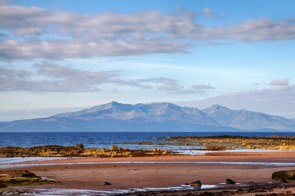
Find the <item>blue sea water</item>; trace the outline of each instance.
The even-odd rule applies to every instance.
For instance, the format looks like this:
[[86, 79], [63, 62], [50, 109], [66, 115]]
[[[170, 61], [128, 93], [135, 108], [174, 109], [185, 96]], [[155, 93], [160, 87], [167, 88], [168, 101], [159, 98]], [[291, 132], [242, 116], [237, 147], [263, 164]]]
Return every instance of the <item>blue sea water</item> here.
[[[274, 135], [283, 136], [295, 136], [295, 132], [225, 132], [159, 132], [30, 132], [20, 133], [13, 132], [9, 133], [5, 132], [0, 132], [0, 147], [9, 146], [28, 147], [49, 145], [53, 145], [72, 146], [78, 144], [82, 144], [88, 148], [110, 148], [113, 144], [117, 144], [121, 147], [138, 148], [139, 146], [136, 145], [127, 145], [121, 143], [128, 142], [140, 142], [144, 141], [159, 142], [158, 138], [168, 137], [185, 136], [212, 136], [229, 135], [252, 136], [270, 136]], [[141, 148], [147, 148], [156, 147], [158, 146], [140, 146]]]

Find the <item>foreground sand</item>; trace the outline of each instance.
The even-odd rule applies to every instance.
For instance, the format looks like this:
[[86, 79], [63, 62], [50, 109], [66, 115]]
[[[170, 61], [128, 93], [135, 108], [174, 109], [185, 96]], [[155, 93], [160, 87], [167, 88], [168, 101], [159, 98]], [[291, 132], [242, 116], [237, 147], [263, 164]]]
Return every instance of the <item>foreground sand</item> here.
[[[209, 154], [202, 156], [187, 156], [177, 155], [154, 157], [132, 158], [74, 158], [42, 162], [36, 162], [37, 165], [31, 166], [29, 165], [23, 168], [18, 169], [26, 169], [37, 174], [37, 175], [55, 179], [56, 180], [62, 182], [62, 185], [56, 184], [31, 187], [18, 187], [22, 189], [47, 188], [91, 189], [92, 190], [106, 190], [136, 188], [151, 187], [167, 187], [176, 186], [198, 180], [202, 181], [203, 184], [215, 184], [224, 183], [227, 178], [232, 179], [239, 183], [247, 183], [251, 182], [260, 183], [267, 183], [272, 182], [271, 178], [272, 172], [283, 170], [293, 170], [295, 167], [285, 166], [262, 165], [246, 164], [250, 162], [287, 163], [295, 163], [295, 152], [280, 152], [264, 153], [260, 152], [254, 153], [236, 153], [218, 152]], [[283, 189], [275, 189], [274, 192], [295, 193], [295, 189], [291, 187]], [[104, 185], [105, 181], [110, 182], [112, 185]], [[238, 162], [241, 164], [228, 164], [232, 162]]]

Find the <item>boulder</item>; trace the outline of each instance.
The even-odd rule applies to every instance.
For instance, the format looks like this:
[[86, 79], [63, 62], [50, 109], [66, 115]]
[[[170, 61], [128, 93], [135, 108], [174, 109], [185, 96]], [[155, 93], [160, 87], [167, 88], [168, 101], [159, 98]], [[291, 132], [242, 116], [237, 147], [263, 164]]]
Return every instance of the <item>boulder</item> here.
[[234, 180], [230, 179], [226, 179], [226, 184], [236, 184], [236, 182]]
[[290, 170], [288, 171], [278, 171], [273, 173], [272, 175], [272, 179], [280, 182], [288, 182], [295, 181], [295, 170]]
[[20, 177], [25, 177], [30, 178], [39, 177], [37, 175], [33, 173], [26, 170], [25, 171], [21, 171]]
[[198, 181], [191, 182], [190, 185], [191, 186], [195, 187], [196, 188], [201, 188], [202, 184], [200, 180], [196, 180]]
[[111, 185], [111, 183], [106, 181], [105, 180], [104, 185]]

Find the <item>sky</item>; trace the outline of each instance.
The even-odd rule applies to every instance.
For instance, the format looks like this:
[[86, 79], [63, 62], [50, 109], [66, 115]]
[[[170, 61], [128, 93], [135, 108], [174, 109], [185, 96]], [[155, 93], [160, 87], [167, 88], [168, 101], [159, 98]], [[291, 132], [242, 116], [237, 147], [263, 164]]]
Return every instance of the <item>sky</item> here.
[[295, 0], [249, 0], [245, 1], [227, 0], [122, 0], [79, 1], [63, 0], [0, 0], [0, 121], [8, 121], [44, 117], [63, 112], [73, 111], [114, 101], [133, 104], [140, 103], [165, 102], [202, 109], [218, 104], [234, 109], [242, 109], [282, 116], [295, 119]]

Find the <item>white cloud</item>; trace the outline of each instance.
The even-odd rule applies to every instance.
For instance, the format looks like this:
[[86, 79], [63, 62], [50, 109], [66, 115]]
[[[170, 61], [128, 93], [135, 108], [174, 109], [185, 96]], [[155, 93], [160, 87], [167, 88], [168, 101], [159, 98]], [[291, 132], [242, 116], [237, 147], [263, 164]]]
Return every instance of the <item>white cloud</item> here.
[[289, 79], [275, 79], [277, 80], [272, 80], [270, 83], [271, 86], [288, 86], [289, 84]]
[[[35, 7], [27, 7], [8, 5], [0, 5], [0, 30], [4, 30], [5, 34], [0, 34], [0, 58], [13, 59], [44, 58], [82, 58], [106, 56], [114, 56], [137, 55], [157, 53], [171, 53], [186, 52], [198, 43], [207, 40], [213, 41], [218, 40], [264, 41], [283, 40], [295, 39], [295, 24], [293, 20], [287, 20], [275, 21], [268, 18], [247, 20], [243, 23], [230, 26], [224, 26], [208, 27], [197, 22], [195, 14], [188, 11], [182, 10], [175, 13], [167, 14], [154, 11], [138, 13], [129, 13], [119, 14], [110, 12], [97, 14], [82, 14], [58, 10], [52, 11]], [[204, 13], [212, 16], [216, 14], [207, 8]]]
[[191, 88], [195, 91], [193, 92], [197, 92], [201, 94], [205, 94], [208, 90], [212, 90], [216, 88], [214, 87], [213, 87], [209, 84], [194, 84], [196, 85], [192, 85]]
[[[37, 72], [31, 72], [20, 70], [16, 70], [0, 69], [0, 90], [5, 91], [19, 90], [43, 92], [76, 92], [91, 91], [95, 91], [99, 90], [98, 85], [101, 84], [106, 83], [118, 76], [119, 72], [94, 72], [78, 70], [74, 69], [70, 67], [66, 67], [53, 64], [44, 63], [42, 64], [36, 64], [32, 67], [36, 68]], [[42, 79], [35, 79], [36, 76], [44, 78]]]
[[201, 90], [205, 90], [216, 89], [209, 84], [200, 84], [198, 85], [192, 85], [193, 90], [194, 89]]
[[0, 69], [0, 90], [5, 91], [21, 90], [39, 92], [75, 92], [96, 91], [100, 91], [103, 84], [112, 84], [118, 86], [122, 86], [137, 87], [143, 89], [155, 89], [159, 91], [165, 91], [170, 93], [179, 94], [205, 93], [206, 90], [212, 89], [212, 86], [202, 85], [194, 85], [190, 88], [187, 88], [180, 84], [180, 82], [176, 80], [164, 77], [127, 80], [129, 79], [121, 79], [121, 71], [103, 71], [105, 72], [79, 70], [68, 66], [62, 66], [45, 62], [45, 63], [33, 65], [34, 71], [17, 70], [9, 69]]
[[216, 29], [211, 29], [217, 32], [211, 32], [213, 36], [215, 36], [221, 39], [237, 40], [246, 41], [265, 41], [286, 40], [295, 39], [295, 24], [293, 20], [274, 21], [266, 18], [261, 18], [263, 19], [259, 19], [253, 20], [255, 19], [248, 20], [243, 23], [239, 25], [228, 27], [219, 27]]
[[22, 79], [27, 78], [32, 75], [32, 73], [28, 71], [20, 70], [15, 70], [1, 69], [0, 67], [0, 76], [3, 77], [4, 77], [10, 80], [21, 78]]
[[155, 78], [138, 80], [137, 82], [141, 83], [145, 84], [143, 83], [149, 84], [149, 87], [152, 87], [158, 90], [165, 91], [177, 94], [193, 94], [197, 93], [202, 94], [206, 92], [208, 90], [214, 89], [213, 87], [203, 84], [197, 85], [193, 85], [189, 88], [187, 88], [180, 84], [177, 80], [164, 77], [158, 77], [160, 78]]
[[0, 42], [0, 57], [8, 59], [15, 59], [46, 58], [60, 59], [67, 58], [86, 58], [90, 57], [111, 56], [120, 56], [137, 55], [155, 53], [164, 53], [185, 52], [189, 45], [184, 43], [172, 43], [166, 40], [156, 39], [151, 39], [149, 40], [133, 40], [126, 42], [115, 42], [107, 41], [101, 42], [77, 40], [73, 40], [69, 41], [67, 40], [59, 41], [55, 40], [47, 41], [42, 41], [20, 42], [13, 40], [7, 40]]

